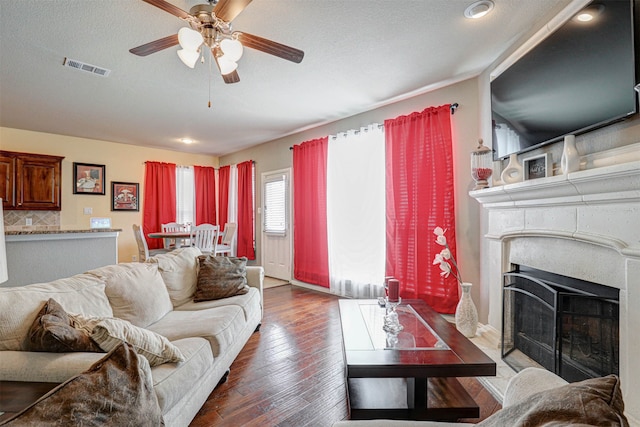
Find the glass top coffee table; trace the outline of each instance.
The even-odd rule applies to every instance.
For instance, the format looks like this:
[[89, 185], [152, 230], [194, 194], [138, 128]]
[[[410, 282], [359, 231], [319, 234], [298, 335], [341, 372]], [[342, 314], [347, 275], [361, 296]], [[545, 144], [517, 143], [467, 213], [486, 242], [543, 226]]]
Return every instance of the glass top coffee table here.
[[389, 334], [383, 330], [385, 309], [379, 305], [377, 300], [356, 300], [344, 299], [339, 301], [351, 419], [363, 419], [382, 418], [428, 420], [450, 420], [479, 417], [479, 409], [476, 403], [456, 379], [456, 377], [495, 376], [496, 370], [495, 363], [442, 317], [421, 300], [403, 300], [397, 309], [400, 323], [404, 328], [397, 334]]

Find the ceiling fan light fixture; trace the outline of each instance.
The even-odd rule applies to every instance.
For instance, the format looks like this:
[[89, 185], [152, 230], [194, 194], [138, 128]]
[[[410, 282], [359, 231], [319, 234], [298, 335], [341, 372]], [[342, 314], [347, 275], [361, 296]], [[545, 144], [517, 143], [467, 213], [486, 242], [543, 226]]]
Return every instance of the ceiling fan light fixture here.
[[236, 39], [225, 39], [220, 42], [220, 47], [223, 53], [225, 58], [231, 61], [236, 62], [240, 59], [243, 53], [243, 47], [241, 43]]
[[494, 7], [493, 1], [489, 0], [481, 0], [473, 3], [466, 8], [464, 12], [464, 17], [472, 19], [478, 19], [483, 17], [489, 13]]
[[187, 27], [184, 27], [179, 30], [178, 35], [178, 41], [181, 47], [186, 50], [196, 51], [204, 41], [203, 36], [199, 32]]
[[197, 61], [200, 56], [200, 52], [184, 49], [182, 49], [177, 51], [178, 56], [185, 65], [191, 68], [194, 68]]
[[222, 75], [226, 75], [231, 73], [237, 69], [238, 65], [237, 63], [228, 59], [223, 56], [218, 58], [217, 57], [217, 61]]

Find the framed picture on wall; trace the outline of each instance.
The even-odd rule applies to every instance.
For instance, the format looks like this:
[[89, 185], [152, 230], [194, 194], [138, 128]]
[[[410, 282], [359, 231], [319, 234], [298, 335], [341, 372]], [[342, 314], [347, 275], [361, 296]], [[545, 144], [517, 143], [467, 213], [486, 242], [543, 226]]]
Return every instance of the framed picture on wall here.
[[80, 163], [74, 162], [73, 165], [73, 180], [74, 184], [73, 191], [74, 194], [106, 195], [105, 169], [104, 165]]
[[541, 178], [551, 176], [550, 154], [547, 153], [542, 154], [523, 159], [524, 179], [527, 180]]
[[112, 181], [111, 183], [112, 211], [139, 211], [139, 183], [121, 182], [116, 182]]

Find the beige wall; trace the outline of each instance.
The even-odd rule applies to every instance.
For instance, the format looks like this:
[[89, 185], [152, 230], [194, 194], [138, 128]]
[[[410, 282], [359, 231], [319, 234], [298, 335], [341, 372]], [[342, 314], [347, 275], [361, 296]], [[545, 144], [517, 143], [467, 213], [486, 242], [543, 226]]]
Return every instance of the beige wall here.
[[[0, 128], [0, 146], [2, 150], [65, 156], [62, 165], [62, 209], [60, 213], [60, 227], [86, 229], [90, 227], [90, 217], [108, 217], [112, 219], [112, 227], [122, 229], [118, 239], [118, 254], [120, 262], [129, 262], [138, 250], [132, 233], [132, 224], [142, 224], [142, 206], [139, 212], [112, 212], [110, 203], [111, 191], [111, 181], [136, 182], [140, 184], [140, 194], [144, 192], [144, 162], [148, 160], [175, 163], [179, 165], [187, 165], [218, 166], [218, 158], [208, 155], [198, 155], [166, 150], [142, 147], [105, 141], [71, 137], [67, 136], [27, 131], [9, 128]], [[72, 166], [73, 162], [104, 164], [107, 187], [105, 196], [73, 194], [73, 177]], [[84, 207], [90, 207], [94, 212], [90, 215], [83, 215]]]
[[[479, 135], [478, 79], [470, 79], [354, 116], [270, 142], [220, 158], [220, 165], [232, 164], [251, 159], [256, 161], [256, 176], [258, 181], [262, 173], [291, 167], [292, 163], [292, 153], [289, 147], [308, 140], [329, 135], [374, 123], [383, 123], [385, 119], [390, 119], [430, 107], [457, 102], [460, 106], [451, 118], [453, 135], [456, 213], [458, 248], [458, 259], [464, 280], [474, 283], [479, 283], [479, 236], [477, 230], [479, 223], [479, 208], [477, 203], [468, 197], [468, 191], [474, 186], [470, 173], [470, 151], [476, 147]], [[257, 260], [261, 260], [261, 216], [256, 214], [256, 232]], [[261, 186], [259, 181], [256, 186], [256, 206], [261, 206]], [[486, 307], [480, 307], [481, 318], [485, 319], [488, 312]], [[432, 259], [421, 261], [431, 265]], [[479, 289], [474, 289], [474, 294], [479, 295]]]

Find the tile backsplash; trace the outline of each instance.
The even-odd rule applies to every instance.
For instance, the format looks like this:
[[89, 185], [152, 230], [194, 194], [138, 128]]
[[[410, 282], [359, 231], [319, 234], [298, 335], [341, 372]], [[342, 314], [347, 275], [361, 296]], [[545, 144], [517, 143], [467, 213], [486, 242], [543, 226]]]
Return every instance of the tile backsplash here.
[[[3, 211], [5, 231], [38, 230], [52, 230], [59, 229], [60, 225], [60, 211], [27, 211], [11, 210], [11, 211]], [[26, 225], [29, 218], [31, 219], [31, 226]]]

